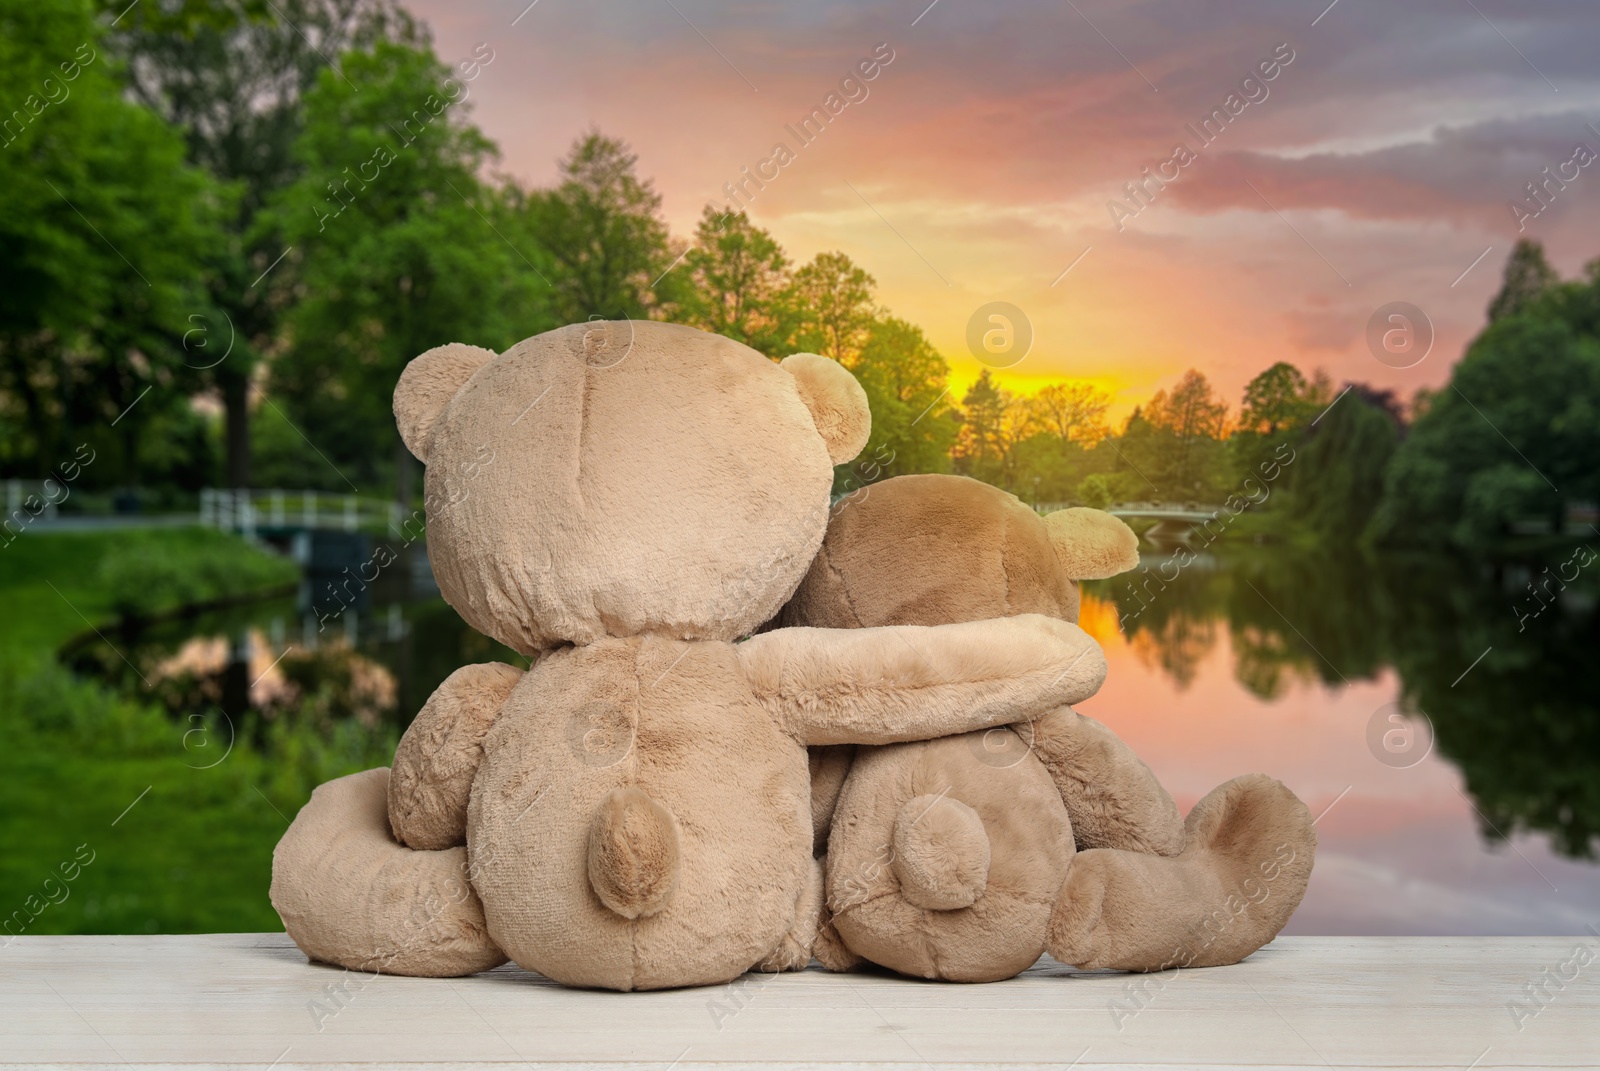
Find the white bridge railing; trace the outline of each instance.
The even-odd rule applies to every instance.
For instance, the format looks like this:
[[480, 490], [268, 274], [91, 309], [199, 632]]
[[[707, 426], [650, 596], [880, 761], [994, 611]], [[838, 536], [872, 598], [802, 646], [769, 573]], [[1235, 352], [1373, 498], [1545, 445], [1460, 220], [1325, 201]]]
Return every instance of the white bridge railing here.
[[[43, 481], [35, 480], [6, 479], [5, 484], [5, 516], [0, 519], [40, 517], [47, 521], [54, 520], [58, 515], [57, 504], [66, 498], [61, 481], [52, 479]], [[50, 487], [53, 483], [55, 488], [53, 494]]]
[[374, 526], [398, 529], [404, 514], [402, 506], [393, 500], [313, 491], [226, 489], [207, 488], [200, 491], [199, 520], [201, 525], [254, 535], [258, 528], [342, 529], [348, 531]]

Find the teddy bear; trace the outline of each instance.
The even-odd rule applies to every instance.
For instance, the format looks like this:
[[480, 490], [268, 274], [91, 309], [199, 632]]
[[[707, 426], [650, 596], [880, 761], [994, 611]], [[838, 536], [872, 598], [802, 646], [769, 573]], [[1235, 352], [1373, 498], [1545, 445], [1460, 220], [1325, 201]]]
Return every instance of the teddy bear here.
[[837, 361], [806, 353], [775, 362], [738, 342], [681, 325], [625, 321], [573, 325], [526, 339], [502, 353], [451, 343], [409, 362], [393, 396], [402, 441], [425, 466], [428, 552], [442, 595], [469, 624], [529, 658], [529, 669], [491, 664], [461, 668], [435, 691], [401, 739], [392, 764], [319, 787], [275, 849], [271, 896], [289, 934], [310, 958], [356, 969], [442, 976], [469, 974], [508, 959], [567, 985], [634, 990], [728, 982], [746, 971], [804, 968], [823, 914], [823, 871], [813, 855], [808, 747], [930, 739], [1036, 719], [1093, 693], [1105, 670], [1095, 641], [1063, 616], [1028, 612], [990, 620], [843, 629], [792, 626], [753, 634], [782, 608], [815, 560], [828, 524], [833, 469], [864, 447], [871, 424], [864, 391]]
[[[814, 951], [827, 968], [847, 969], [863, 958], [913, 976], [964, 981], [999, 980], [1025, 970], [1046, 950], [1070, 965], [1142, 970], [1236, 962], [1276, 936], [1302, 897], [1314, 858], [1315, 834], [1305, 806], [1282, 784], [1260, 775], [1234, 779], [1210, 794], [1182, 821], [1171, 798], [1129, 747], [1101, 723], [1063, 706], [1015, 725], [941, 739], [867, 748], [820, 748], [813, 758], [814, 850], [826, 860], [828, 912]], [[1041, 517], [1011, 494], [960, 475], [907, 475], [869, 485], [838, 501], [818, 558], [774, 624], [838, 628], [947, 624], [1035, 612], [1077, 622], [1080, 580], [1106, 578], [1138, 566], [1138, 539], [1123, 522], [1099, 510], [1074, 507]]]

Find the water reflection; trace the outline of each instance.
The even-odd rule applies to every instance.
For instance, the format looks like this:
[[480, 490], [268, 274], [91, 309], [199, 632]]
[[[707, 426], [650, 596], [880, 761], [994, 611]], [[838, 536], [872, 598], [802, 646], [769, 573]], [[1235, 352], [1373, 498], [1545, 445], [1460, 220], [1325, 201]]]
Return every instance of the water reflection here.
[[[1122, 731], [1186, 805], [1223, 778], [1257, 768], [1283, 777], [1318, 813], [1322, 848], [1312, 889], [1293, 927], [1300, 932], [1581, 932], [1584, 923], [1600, 923], [1600, 871], [1591, 865], [1600, 834], [1600, 716], [1595, 704], [1597, 636], [1593, 577], [1578, 577], [1535, 618], [1526, 613], [1529, 581], [1543, 566], [1472, 567], [1448, 559], [1339, 557], [1254, 548], [1171, 568], [1172, 556], [1151, 556], [1133, 577], [1090, 585], [1095, 609], [1086, 617], [1108, 651], [1112, 671], [1106, 689], [1083, 709]], [[1415, 757], [1395, 753], [1396, 747], [1418, 747]]]
[[[1145, 758], [1185, 809], [1229, 776], [1258, 769], [1282, 778], [1320, 815], [1318, 868], [1290, 933], [1577, 933], [1600, 920], [1600, 870], [1591, 863], [1600, 835], [1600, 716], [1593, 699], [1599, 679], [1594, 567], [1540, 600], [1541, 613], [1529, 614], [1530, 582], [1540, 592], [1544, 564], [1472, 568], [1448, 559], [1357, 558], [1268, 547], [1192, 556], [1150, 555], [1137, 574], [1086, 586], [1082, 622], [1104, 645], [1111, 668], [1107, 686], [1082, 709], [1112, 725]], [[463, 664], [497, 659], [525, 666], [525, 659], [472, 630], [438, 597], [425, 556], [415, 547], [359, 584], [323, 560], [297, 596], [163, 622], [111, 637], [179, 718], [212, 707], [246, 710], [245, 731], [280, 716], [319, 727], [367, 725], [376, 744], [403, 728], [439, 682]], [[144, 692], [135, 670], [98, 640], [71, 653], [73, 664]], [[341, 553], [368, 562], [368, 548], [352, 544]]]
[[92, 634], [63, 653], [74, 670], [113, 681], [128, 692], [156, 700], [180, 717], [200, 712], [226, 714], [232, 723], [257, 729], [282, 718], [323, 730], [350, 720], [379, 734], [401, 732], [439, 683], [462, 664], [496, 660], [522, 665], [527, 660], [472, 630], [440, 599], [421, 546], [400, 551], [388, 568], [363, 579], [346, 563], [371, 560], [368, 538], [330, 532], [335, 538], [312, 554], [305, 545], [295, 549], [308, 570], [298, 594], [148, 623], [124, 623], [107, 644]]

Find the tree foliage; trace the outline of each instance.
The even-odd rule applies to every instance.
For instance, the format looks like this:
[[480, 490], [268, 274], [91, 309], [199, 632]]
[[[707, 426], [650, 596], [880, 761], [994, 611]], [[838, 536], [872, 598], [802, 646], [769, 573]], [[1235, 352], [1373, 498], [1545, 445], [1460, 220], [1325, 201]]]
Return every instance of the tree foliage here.
[[300, 431], [315, 429], [315, 447], [332, 465], [309, 467], [305, 479], [326, 483], [332, 467], [335, 487], [365, 485], [392, 475], [401, 498], [408, 498], [410, 461], [395, 431], [390, 399], [405, 362], [432, 347], [452, 340], [497, 349], [556, 322], [543, 302], [546, 289], [534, 261], [504, 238], [501, 223], [511, 214], [497, 192], [478, 177], [496, 147], [465, 119], [463, 103], [451, 104], [450, 71], [428, 50], [382, 42], [370, 53], [346, 53], [341, 71], [325, 70], [306, 99], [306, 127], [295, 148], [303, 173], [273, 204], [271, 221], [296, 250], [291, 266], [297, 302], [288, 315], [286, 348], [272, 366], [272, 391]]
[[[1452, 370], [1450, 385], [1429, 399], [1385, 473], [1383, 498], [1372, 524], [1372, 537], [1389, 544], [1452, 544], [1464, 550], [1484, 551], [1505, 539], [1519, 523], [1532, 522], [1560, 532], [1570, 505], [1600, 501], [1600, 279], [1555, 284], [1520, 309], [1491, 322]], [[1507, 292], [1527, 273], [1527, 263], [1514, 256], [1508, 267]]]
[[222, 240], [207, 249], [204, 259], [209, 306], [195, 322], [204, 321], [204, 348], [197, 333], [190, 360], [223, 402], [226, 424], [228, 485], [250, 485], [250, 385], [256, 364], [277, 339], [282, 313], [290, 298], [279, 277], [263, 276], [287, 244], [274, 228], [261, 226], [261, 210], [299, 175], [302, 166], [293, 149], [305, 126], [302, 99], [332, 58], [352, 49], [369, 49], [380, 39], [419, 43], [426, 37], [416, 22], [391, 0], [279, 0], [241, 5], [225, 0], [189, 0], [176, 6], [148, 2], [127, 10], [113, 44], [125, 58], [129, 93], [184, 135], [190, 161], [236, 192], [223, 221]]
[[788, 259], [772, 235], [751, 222], [746, 212], [724, 213], [707, 204], [697, 228], [694, 244], [684, 259], [683, 269], [689, 280], [679, 319], [744, 343], [770, 356], [781, 357], [785, 330], [783, 295], [789, 284]]
[[1120, 460], [1158, 497], [1208, 501], [1226, 495], [1228, 479], [1224, 439], [1227, 405], [1216, 396], [1206, 376], [1190, 368], [1170, 392], [1161, 389], [1146, 404], [1131, 415], [1117, 444]]
[[842, 252], [823, 252], [796, 271], [783, 299], [792, 318], [790, 341], [792, 350], [814, 352], [831, 357], [849, 367], [853, 366], [871, 334], [876, 316], [872, 292], [876, 280]]
[[867, 396], [872, 414], [872, 434], [863, 456], [883, 470], [881, 476], [950, 470], [950, 450], [959, 429], [951, 407], [946, 400], [949, 365], [915, 325], [891, 316], [874, 323], [853, 369]]
[[637, 176], [637, 156], [621, 141], [592, 131], [579, 139], [559, 163], [560, 180], [554, 189], [529, 194], [522, 207], [525, 230], [535, 238], [553, 266], [554, 312], [562, 323], [593, 319], [646, 318], [659, 303], [653, 284], [666, 273], [672, 262], [667, 224], [661, 214], [661, 198], [651, 182]]
[[1530, 239], [1520, 239], [1513, 248], [1504, 271], [1502, 285], [1488, 306], [1488, 319], [1492, 322], [1517, 314], [1532, 305], [1558, 281], [1558, 277], [1547, 261], [1541, 244]]
[[152, 427], [183, 417], [195, 381], [182, 348], [190, 314], [204, 308], [201, 260], [217, 238], [216, 222], [227, 195], [184, 161], [184, 142], [157, 116], [124, 98], [115, 63], [90, 4], [68, 0], [34, 3], [7, 0], [0, 4], [0, 98], [12, 107], [0, 120], [0, 418], [8, 425], [2, 458], [13, 474], [45, 476], [75, 453], [73, 444], [89, 439], [114, 452], [115, 460], [101, 463], [91, 479], [136, 484], [142, 477], [142, 445]]

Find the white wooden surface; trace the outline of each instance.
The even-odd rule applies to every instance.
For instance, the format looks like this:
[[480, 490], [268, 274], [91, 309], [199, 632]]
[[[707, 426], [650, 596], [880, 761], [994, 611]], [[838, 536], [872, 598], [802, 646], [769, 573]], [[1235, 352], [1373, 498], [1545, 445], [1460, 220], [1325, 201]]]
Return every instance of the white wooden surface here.
[[[510, 967], [468, 979], [438, 980], [361, 976], [311, 964], [281, 934], [21, 938], [0, 949], [0, 1064], [42, 1067], [123, 1066], [298, 1068], [349, 1067], [455, 1068], [485, 1064], [586, 1068], [927, 1067], [1288, 1067], [1594, 1067], [1600, 1064], [1600, 937], [1518, 938], [1283, 938], [1235, 967], [1145, 977], [1077, 972], [1047, 960], [1011, 982], [974, 986], [928, 984], [868, 974], [752, 976], [730, 986], [639, 995], [572, 991]], [[1528, 983], [1544, 986], [1535, 1003]]]

